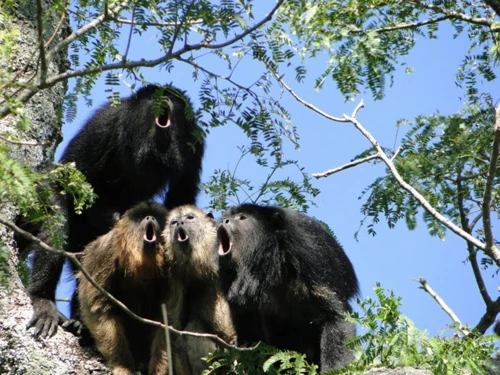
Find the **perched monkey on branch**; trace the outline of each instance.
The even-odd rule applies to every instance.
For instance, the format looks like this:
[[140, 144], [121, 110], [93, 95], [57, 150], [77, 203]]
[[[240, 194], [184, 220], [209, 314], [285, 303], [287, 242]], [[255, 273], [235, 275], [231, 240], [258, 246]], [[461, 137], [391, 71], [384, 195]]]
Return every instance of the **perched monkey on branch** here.
[[[197, 124], [189, 98], [183, 91], [170, 86], [147, 85], [115, 106], [108, 102], [98, 110], [69, 143], [61, 158], [62, 163], [74, 162], [77, 169], [83, 173], [98, 197], [95, 203], [81, 214], [75, 214], [73, 199], [69, 196], [61, 194], [60, 188], [55, 188], [54, 199], [66, 217], [67, 244], [63, 250], [79, 253], [89, 243], [110, 230], [115, 223], [115, 218], [139, 202], [151, 199], [168, 187], [164, 203], [168, 209], [185, 204], [195, 204], [198, 192], [204, 151], [204, 133]], [[59, 322], [72, 331], [78, 328], [79, 310], [76, 298], [72, 299], [71, 320], [67, 321], [58, 311], [55, 304], [55, 292], [65, 259], [63, 256], [43, 250], [33, 243], [20, 243], [20, 250], [27, 252], [34, 251], [32, 271], [28, 290], [33, 303], [34, 314], [27, 327], [34, 327], [35, 335], [45, 337], [55, 334]], [[38, 237], [50, 243], [52, 234], [40, 226], [30, 231]]]
[[[143, 202], [128, 210], [116, 224], [111, 231], [90, 243], [85, 249], [82, 265], [97, 283], [136, 314], [144, 318], [161, 321], [161, 302], [165, 299], [168, 282], [166, 275], [164, 249], [161, 234], [164, 229], [168, 211], [160, 204]], [[140, 322], [129, 315], [95, 288], [82, 273], [78, 271], [77, 276], [80, 282], [77, 293], [81, 308], [81, 318], [94, 338], [98, 349], [112, 368], [114, 375], [132, 375], [149, 364], [148, 374], [165, 374], [167, 370], [167, 359], [165, 347], [158, 344], [157, 328]]]
[[[163, 234], [165, 241], [167, 262], [170, 266], [170, 290], [167, 302], [169, 317], [169, 321], [176, 329], [195, 332], [215, 334], [229, 343], [233, 341], [235, 336], [227, 303], [223, 297], [219, 287], [217, 261], [213, 250], [216, 242], [216, 225], [211, 214], [207, 214], [192, 205], [187, 205], [171, 210], [167, 218], [167, 223]], [[173, 351], [175, 371], [175, 375], [183, 375], [200, 374], [206, 368], [206, 364], [201, 358], [218, 348], [211, 339], [189, 336], [173, 336]]]

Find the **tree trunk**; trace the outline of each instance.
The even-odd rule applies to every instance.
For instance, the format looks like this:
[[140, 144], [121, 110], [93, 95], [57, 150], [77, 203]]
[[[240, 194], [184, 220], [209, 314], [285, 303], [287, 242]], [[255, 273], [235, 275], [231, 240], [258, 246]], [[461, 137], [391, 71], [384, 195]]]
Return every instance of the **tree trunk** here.
[[[80, 347], [76, 337], [60, 328], [54, 337], [47, 339], [35, 339], [30, 331], [26, 331], [26, 326], [32, 315], [31, 302], [19, 278], [17, 271], [19, 261], [17, 248], [11, 231], [0, 225], [0, 239], [9, 249], [9, 257], [5, 271], [8, 277], [7, 285], [0, 285], [0, 374], [51, 374], [109, 374], [96, 351]], [[55, 149], [61, 139], [62, 111], [63, 99], [67, 88], [65, 84], [59, 84], [34, 96], [26, 106], [25, 110], [31, 122], [30, 130], [21, 134], [16, 130], [16, 117], [11, 115], [0, 121], [0, 134], [9, 131], [18, 134], [23, 141], [39, 143], [35, 146], [17, 145], [11, 147], [10, 157], [21, 161], [33, 169], [38, 170], [53, 162]], [[37, 69], [37, 46], [38, 42], [36, 16], [36, 1], [24, 1], [19, 4], [14, 24], [1, 24], [4, 20], [0, 19], [0, 28], [19, 29], [19, 36], [16, 45], [18, 49], [12, 61], [0, 61], [0, 69], [11, 68], [15, 74], [20, 74], [19, 82], [28, 82]], [[63, 51], [55, 60], [48, 62], [50, 71], [64, 71], [68, 68], [67, 51]], [[45, 41], [51, 36], [61, 20], [57, 17], [46, 13], [47, 19], [45, 26]], [[15, 208], [10, 205], [0, 206], [0, 214], [13, 221], [16, 215]], [[64, 36], [68, 30], [67, 23], [57, 31], [56, 41]], [[49, 1], [43, 0], [42, 3], [45, 7]]]

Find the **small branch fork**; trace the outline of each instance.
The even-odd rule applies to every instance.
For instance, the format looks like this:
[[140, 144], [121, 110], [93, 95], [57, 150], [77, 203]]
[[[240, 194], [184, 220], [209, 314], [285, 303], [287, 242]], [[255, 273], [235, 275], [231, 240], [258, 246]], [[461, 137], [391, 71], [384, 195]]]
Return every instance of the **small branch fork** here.
[[463, 325], [458, 317], [444, 301], [431, 287], [424, 278], [420, 277], [417, 281], [421, 284], [421, 288], [425, 290], [438, 304], [448, 315], [452, 320], [454, 322], [458, 324], [458, 329], [462, 334], [466, 336], [470, 334], [470, 333]]
[[[341, 117], [335, 117], [330, 115], [299, 97], [284, 81], [277, 73], [273, 74], [278, 81], [295, 99], [308, 108], [328, 119], [335, 122], [346, 123], [351, 123], [372, 145], [375, 149], [376, 153], [373, 158], [378, 158], [384, 162], [391, 173], [401, 187], [420, 203], [423, 208], [437, 220], [451, 231], [482, 250], [494, 260], [496, 264], [500, 267], [500, 251], [493, 242], [489, 243], [485, 243], [472, 236], [439, 212], [414, 188], [402, 178], [395, 166], [394, 159], [389, 157], [371, 133], [367, 131], [357, 119], [357, 114], [364, 105], [362, 99], [350, 116], [345, 114]], [[500, 143], [500, 123], [495, 131], [497, 142], [496, 147], [498, 148]], [[498, 150], [496, 156], [492, 155], [491, 166], [495, 171], [498, 156]], [[485, 198], [491, 197], [492, 183], [484, 189], [489, 189], [489, 196], [485, 194]], [[339, 168], [344, 169], [354, 166], [349, 164]], [[499, 123], [500, 113], [497, 109], [497, 124]], [[351, 163], [360, 164], [359, 159]], [[490, 177], [493, 178], [493, 172]], [[366, 162], [367, 160], [361, 161]]]
[[180, 335], [185, 335], [203, 338], [207, 338], [212, 340], [225, 348], [238, 350], [241, 351], [247, 351], [254, 350], [259, 344], [253, 347], [246, 348], [242, 348], [232, 344], [228, 343], [216, 335], [214, 334], [199, 333], [179, 330], [156, 321], [140, 317], [130, 310], [121, 302], [115, 298], [98, 284], [90, 275], [77, 258], [76, 254], [70, 253], [59, 249], [53, 248], [30, 233], [18, 227], [17, 225], [1, 216], [0, 217], [0, 223], [9, 228], [26, 239], [35, 243], [45, 250], [50, 251], [70, 259], [79, 271], [88, 279], [90, 283], [104, 295], [113, 303], [120, 308], [127, 314], [134, 319], [145, 324], [165, 329], [166, 327], [170, 331]]

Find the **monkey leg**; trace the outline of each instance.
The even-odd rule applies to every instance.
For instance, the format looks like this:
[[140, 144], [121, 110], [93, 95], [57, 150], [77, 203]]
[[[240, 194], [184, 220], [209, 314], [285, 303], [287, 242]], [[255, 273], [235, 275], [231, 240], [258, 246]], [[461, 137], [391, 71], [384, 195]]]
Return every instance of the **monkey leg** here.
[[125, 330], [119, 319], [111, 314], [107, 314], [103, 316], [96, 316], [93, 324], [89, 328], [95, 339], [98, 349], [106, 360], [113, 370], [113, 375], [135, 375], [135, 369], [134, 361], [125, 332]]
[[156, 334], [151, 347], [151, 358], [149, 363], [148, 374], [151, 375], [162, 375], [167, 374], [168, 370], [168, 358], [166, 340], [165, 335], [165, 331], [159, 327]]

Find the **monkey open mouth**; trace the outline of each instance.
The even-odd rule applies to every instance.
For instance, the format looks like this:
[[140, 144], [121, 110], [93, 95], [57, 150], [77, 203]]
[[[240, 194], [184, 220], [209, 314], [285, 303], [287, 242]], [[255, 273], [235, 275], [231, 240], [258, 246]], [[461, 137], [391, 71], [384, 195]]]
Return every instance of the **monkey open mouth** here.
[[229, 234], [226, 229], [222, 226], [220, 226], [217, 231], [217, 235], [219, 242], [218, 251], [219, 255], [223, 256], [228, 254], [231, 251], [232, 247], [232, 243]]
[[155, 117], [155, 123], [158, 127], [162, 128], [166, 128], [170, 126], [171, 124], [170, 118], [170, 114], [168, 110], [165, 110], [165, 113], [158, 117]]
[[176, 238], [178, 242], [186, 242], [189, 238], [189, 237], [187, 233], [183, 228], [179, 228], [177, 231]]
[[144, 237], [144, 241], [151, 243], [155, 242], [157, 239], [156, 234], [156, 230], [155, 226], [153, 222], [148, 222], [145, 229]]

